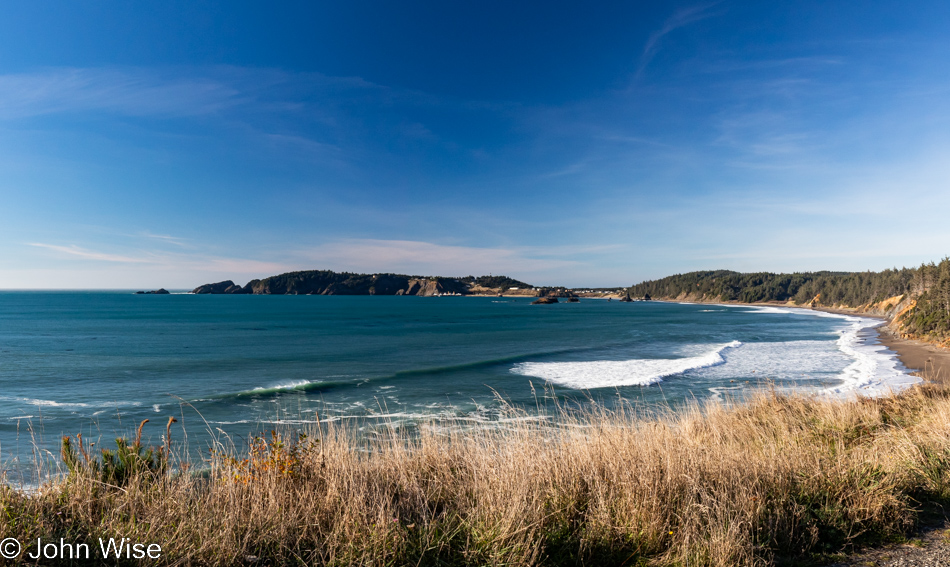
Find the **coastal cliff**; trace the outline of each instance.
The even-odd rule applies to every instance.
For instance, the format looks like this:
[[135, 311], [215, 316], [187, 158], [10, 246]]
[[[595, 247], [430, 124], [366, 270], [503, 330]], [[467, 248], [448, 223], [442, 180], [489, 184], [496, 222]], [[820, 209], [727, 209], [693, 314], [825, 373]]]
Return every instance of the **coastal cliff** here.
[[495, 295], [514, 290], [534, 293], [534, 287], [529, 284], [503, 276], [463, 277], [459, 278], [411, 276], [398, 274], [369, 274], [341, 273], [323, 270], [311, 270], [285, 273], [260, 280], [253, 280], [240, 287], [230, 280], [202, 285], [192, 291], [196, 294], [246, 294], [269, 295], [402, 295], [425, 296], [456, 295]]
[[764, 303], [877, 316], [887, 318], [889, 331], [902, 338], [919, 340], [950, 348], [950, 258], [944, 258], [941, 262], [924, 264], [917, 268], [890, 269], [879, 272], [820, 272], [785, 274], [762, 273], [741, 273], [724, 270], [692, 272], [632, 285], [626, 292], [631, 296], [649, 296], [663, 300], [705, 303]]

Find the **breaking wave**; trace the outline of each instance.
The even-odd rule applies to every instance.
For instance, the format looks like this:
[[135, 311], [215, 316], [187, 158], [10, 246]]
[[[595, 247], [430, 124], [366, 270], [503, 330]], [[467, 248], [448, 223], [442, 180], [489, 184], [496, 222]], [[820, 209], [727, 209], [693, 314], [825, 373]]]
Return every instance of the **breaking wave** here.
[[588, 389], [652, 384], [660, 381], [665, 377], [684, 373], [690, 370], [715, 366], [725, 363], [723, 353], [726, 349], [739, 347], [743, 344], [737, 340], [717, 347], [713, 350], [700, 356], [674, 359], [636, 359], [617, 361], [606, 360], [575, 362], [525, 362], [517, 364], [511, 369], [513, 373], [541, 378], [553, 383], [577, 389]]

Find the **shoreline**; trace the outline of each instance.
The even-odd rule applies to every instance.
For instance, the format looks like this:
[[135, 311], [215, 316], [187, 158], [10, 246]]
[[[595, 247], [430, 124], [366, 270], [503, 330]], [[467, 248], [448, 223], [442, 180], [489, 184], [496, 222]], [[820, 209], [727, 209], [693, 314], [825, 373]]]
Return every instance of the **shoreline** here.
[[[207, 476], [171, 474], [156, 483], [151, 460], [138, 462], [142, 473], [119, 477], [76, 457], [67, 481], [25, 494], [0, 490], [0, 503], [8, 512], [0, 522], [5, 537], [35, 543], [60, 540], [59, 549], [80, 549], [89, 534], [124, 537], [161, 546], [163, 554], [154, 564], [315, 564], [364, 563], [413, 564], [447, 560], [532, 567], [544, 562], [681, 564], [697, 557], [718, 557], [718, 565], [806, 563], [816, 565], [861, 547], [908, 540], [918, 525], [925, 525], [950, 486], [947, 463], [932, 457], [950, 450], [942, 417], [950, 411], [949, 381], [908, 389], [900, 397], [781, 397], [766, 391], [738, 409], [727, 403], [679, 414], [591, 413], [585, 422], [568, 421], [558, 430], [541, 421], [515, 421], [483, 434], [479, 430], [447, 435], [440, 429], [406, 442], [383, 435], [355, 444], [346, 424], [319, 423], [302, 435], [274, 433], [270, 441], [258, 439], [248, 453], [218, 452]], [[897, 364], [895, 354], [907, 351], [915, 341], [889, 343], [884, 318], [845, 313], [861, 320], [859, 337]], [[79, 445], [96, 463], [105, 462], [98, 446]], [[166, 438], [161, 454], [180, 449]], [[585, 547], [594, 534], [597, 548]], [[792, 357], [803, 365], [807, 354]]]
[[888, 318], [877, 314], [868, 314], [849, 310], [825, 308], [808, 308], [814, 311], [826, 312], [835, 314], [862, 317], [881, 320], [882, 324], [878, 325], [873, 328], [877, 335], [876, 339], [883, 346], [893, 352], [895, 356], [907, 370], [911, 374], [932, 382], [945, 382], [950, 380], [950, 351], [934, 344], [912, 339], [902, 338], [891, 329]]
[[950, 351], [929, 343], [910, 339], [905, 339], [895, 335], [885, 324], [875, 328], [878, 334], [878, 342], [893, 352], [909, 372], [931, 382], [945, 382], [950, 380]]
[[[738, 303], [720, 303], [715, 304], [727, 306], [762, 306], [791, 309], [795, 309], [880, 320], [881, 324], [874, 326], [871, 330], [875, 331], [877, 342], [893, 353], [895, 358], [901, 363], [910, 375], [917, 376], [928, 382], [943, 383], [950, 382], [950, 350], [923, 341], [901, 338], [888, 326], [889, 320], [884, 316], [877, 314], [863, 313], [853, 310], [796, 306], [774, 302]], [[713, 303], [663, 300], [653, 300], [658, 302], [675, 303], [689, 303], [697, 305], [708, 305]]]

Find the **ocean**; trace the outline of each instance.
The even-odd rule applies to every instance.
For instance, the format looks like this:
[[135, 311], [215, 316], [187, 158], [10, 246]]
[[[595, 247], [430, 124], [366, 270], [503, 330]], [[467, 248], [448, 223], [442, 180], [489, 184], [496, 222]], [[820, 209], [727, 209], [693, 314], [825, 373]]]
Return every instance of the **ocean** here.
[[688, 401], [739, 399], [756, 388], [771, 387], [829, 395], [878, 394], [916, 382], [891, 353], [874, 340], [876, 320], [773, 307], [609, 301], [589, 298], [574, 304], [530, 305], [531, 298], [358, 296], [134, 295], [127, 291], [88, 292], [0, 292], [0, 463], [12, 476], [40, 456], [57, 455], [60, 437], [79, 433], [110, 445], [114, 436], [131, 434], [142, 419], [150, 419], [143, 436], [158, 445], [169, 415], [177, 419], [172, 436], [200, 455], [214, 439], [226, 438], [240, 448], [249, 435], [281, 425], [295, 428], [319, 420], [352, 420], [357, 428], [410, 427], [422, 420], [443, 419], [455, 424], [492, 424], [503, 418], [510, 405], [530, 413], [542, 404], [612, 404], [621, 401], [646, 406], [677, 407]]

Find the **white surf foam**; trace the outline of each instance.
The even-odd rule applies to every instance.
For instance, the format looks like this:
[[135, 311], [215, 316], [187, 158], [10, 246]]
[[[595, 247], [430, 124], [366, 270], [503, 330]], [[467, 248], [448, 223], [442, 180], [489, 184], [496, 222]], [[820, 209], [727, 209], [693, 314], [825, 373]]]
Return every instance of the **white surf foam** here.
[[840, 337], [836, 342], [837, 350], [853, 360], [838, 376], [842, 383], [825, 389], [824, 393], [836, 395], [853, 395], [878, 396], [900, 391], [923, 380], [919, 377], [911, 375], [892, 352], [876, 341], [870, 341], [861, 336], [862, 332], [881, 325], [881, 320], [860, 316], [825, 312], [808, 309], [765, 306], [733, 305], [758, 313], [803, 315], [808, 316], [841, 319], [845, 324], [839, 331]]
[[286, 390], [293, 390], [303, 386], [319, 382], [320, 381], [298, 380], [284, 383], [280, 383], [270, 386], [260, 386], [253, 388], [252, 392], [270, 392]]
[[[101, 407], [113, 407], [117, 404], [111, 403], [102, 403], [94, 404], [75, 402], [62, 402], [54, 400], [50, 400], [33, 398], [14, 396], [0, 396], [0, 401], [14, 402], [32, 406], [64, 408], [78, 408]], [[123, 405], [138, 405], [134, 403], [127, 403]]]
[[721, 387], [712, 387], [707, 389], [713, 394], [709, 399], [717, 401], [723, 401], [723, 395], [730, 391], [736, 391], [744, 389], [742, 386], [723, 386]]
[[0, 399], [7, 401], [13, 401], [34, 406], [52, 407], [73, 408], [84, 408], [89, 407], [89, 404], [81, 403], [60, 402], [53, 400], [38, 399], [32, 398], [20, 397], [2, 396]]
[[893, 353], [876, 341], [869, 342], [860, 336], [861, 331], [877, 326], [881, 322], [871, 319], [844, 316], [849, 325], [840, 331], [841, 335], [837, 342], [839, 350], [855, 360], [841, 372], [840, 378], [844, 382], [839, 386], [829, 388], [825, 391], [834, 394], [845, 394], [854, 393], [871, 396], [877, 396], [899, 391], [922, 381], [919, 377], [910, 375]]
[[699, 356], [674, 359], [636, 359], [617, 361], [606, 360], [575, 362], [526, 362], [517, 364], [511, 369], [513, 373], [541, 378], [554, 383], [578, 389], [586, 389], [640, 385], [649, 385], [660, 381], [665, 377], [683, 373], [695, 369], [716, 366], [724, 363], [723, 350], [730, 348], [737, 348], [743, 344], [738, 341], [733, 341], [727, 344], [715, 346], [711, 351]]
[[813, 313], [809, 310], [789, 308], [784, 308], [769, 306], [741, 305], [730, 305], [733, 307], [741, 307], [747, 309], [752, 312], [760, 313], [779, 314], [786, 314], [799, 311], [810, 313]]

